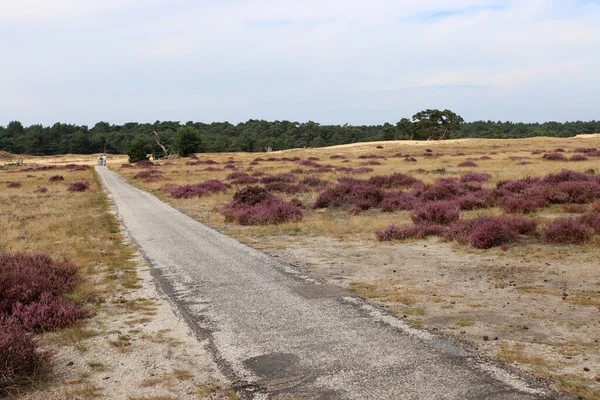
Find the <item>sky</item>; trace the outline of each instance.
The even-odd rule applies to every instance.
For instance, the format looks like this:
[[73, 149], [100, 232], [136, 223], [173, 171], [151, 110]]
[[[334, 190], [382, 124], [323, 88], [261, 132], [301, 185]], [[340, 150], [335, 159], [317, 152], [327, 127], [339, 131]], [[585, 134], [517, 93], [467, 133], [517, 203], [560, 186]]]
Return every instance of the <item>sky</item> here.
[[25, 125], [61, 122], [93, 126], [98, 120], [116, 124], [162, 120], [236, 123], [250, 119], [312, 121], [327, 124], [373, 124], [394, 123], [427, 108], [450, 109], [468, 121], [481, 120], [533, 122], [600, 119], [600, 0], [247, 0], [0, 0], [0, 126], [17, 119]]

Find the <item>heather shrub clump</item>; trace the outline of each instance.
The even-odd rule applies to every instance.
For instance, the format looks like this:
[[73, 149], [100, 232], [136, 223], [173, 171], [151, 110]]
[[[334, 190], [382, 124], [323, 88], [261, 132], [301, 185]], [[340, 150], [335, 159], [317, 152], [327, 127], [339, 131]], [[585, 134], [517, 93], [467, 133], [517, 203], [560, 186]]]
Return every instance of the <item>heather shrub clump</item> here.
[[444, 201], [439, 201], [437, 202], [425, 203], [417, 205], [410, 216], [412, 220], [415, 224], [424, 224], [447, 225], [459, 220], [460, 212], [458, 205], [454, 202]]
[[73, 323], [83, 315], [82, 310], [62, 299], [63, 295], [71, 292], [79, 281], [76, 266], [66, 261], [55, 261], [45, 254], [0, 253], [0, 395], [15, 389], [22, 383], [30, 380], [32, 376], [47, 366], [49, 359], [48, 354], [39, 352], [31, 332], [45, 331], [66, 326]]
[[209, 180], [199, 184], [174, 186], [172, 185], [166, 185], [161, 188], [170, 193], [171, 196], [175, 198], [187, 198], [200, 197], [226, 190], [231, 187], [231, 186], [218, 180]]
[[295, 194], [303, 192], [306, 192], [310, 190], [306, 185], [298, 184], [293, 184], [281, 182], [273, 182], [264, 185], [266, 189], [271, 192], [275, 192], [291, 194]]
[[514, 241], [518, 238], [519, 234], [515, 229], [504, 220], [499, 218], [491, 218], [482, 221], [475, 225], [469, 236], [470, 242], [474, 248], [485, 249], [505, 245]]
[[134, 176], [133, 178], [147, 181], [151, 181], [156, 179], [162, 177], [162, 173], [160, 171], [153, 169], [148, 169], [150, 170], [145, 170], [141, 171], [135, 175]]
[[297, 202], [292, 202], [288, 203], [272, 194], [264, 188], [255, 186], [250, 186], [235, 193], [232, 201], [228, 204], [219, 210], [228, 220], [233, 220], [242, 225], [256, 225], [275, 224], [287, 222], [300, 221], [302, 218], [302, 214]]
[[30, 381], [31, 377], [44, 370], [49, 367], [49, 354], [39, 351], [36, 343], [31, 334], [26, 332], [20, 325], [10, 320], [0, 321], [0, 395], [5, 394], [9, 394], [18, 388], [22, 383]]
[[71, 192], [82, 192], [88, 189], [89, 187], [89, 183], [85, 182], [76, 182], [68, 186], [67, 190]]
[[567, 161], [567, 159], [562, 153], [558, 153], [554, 152], [555, 153], [545, 153], [542, 157], [543, 159], [551, 161]]
[[301, 184], [311, 187], [324, 187], [328, 185], [328, 182], [317, 177], [311, 176], [307, 176], [300, 181]]
[[12, 305], [11, 317], [21, 325], [28, 331], [33, 331], [37, 332], [48, 331], [68, 326], [74, 323], [83, 316], [83, 312], [73, 304], [66, 301], [47, 292], [41, 293], [40, 300], [27, 304], [19, 302]]
[[367, 184], [361, 181], [345, 181], [324, 190], [318, 197], [313, 207], [314, 209], [331, 207], [350, 208], [357, 205], [364, 210], [372, 207], [376, 207], [380, 204], [384, 197], [383, 190], [375, 186]]
[[66, 166], [65, 164], [65, 169], [71, 171], [82, 171], [86, 170], [90, 168], [88, 165], [68, 164], [67, 164]]
[[592, 228], [573, 218], [558, 218], [542, 228], [542, 238], [549, 243], [562, 244], [581, 244], [586, 242], [590, 239], [594, 232]]
[[403, 192], [386, 192], [382, 201], [380, 205], [382, 211], [387, 212], [391, 212], [401, 210], [411, 210], [413, 207], [416, 201], [415, 197], [410, 194]]
[[79, 281], [77, 274], [77, 267], [69, 262], [52, 260], [47, 254], [18, 254], [0, 253], [0, 313], [10, 313], [14, 304], [18, 303], [27, 304], [39, 301], [44, 293], [60, 296], [71, 291]]
[[33, 191], [36, 193], [44, 193], [48, 192], [48, 189], [45, 187], [39, 187]]
[[482, 173], [468, 172], [470, 173], [465, 174], [461, 176], [460, 181], [461, 183], [472, 182], [479, 182], [483, 183], [488, 181], [491, 177], [491, 175]]
[[411, 238], [417, 238], [421, 239], [430, 236], [441, 235], [447, 228], [441, 225], [424, 224], [420, 224], [401, 228], [394, 225], [390, 225], [385, 229], [381, 231], [376, 231], [375, 234], [379, 241], [404, 240]]
[[23, 185], [19, 182], [9, 182], [7, 185], [8, 188], [19, 188]]
[[460, 167], [478, 167], [478, 166], [475, 162], [468, 160], [458, 164], [457, 166]]
[[590, 159], [586, 156], [581, 154], [574, 154], [570, 159], [570, 161], [586, 161]]
[[600, 233], [600, 212], [598, 211], [591, 211], [593, 212], [586, 213], [578, 217], [578, 221], [592, 228], [596, 233]]
[[451, 225], [445, 233], [445, 237], [452, 239], [464, 244], [469, 243], [475, 248], [484, 249], [505, 245], [515, 241], [521, 235], [534, 234], [536, 229], [537, 221], [533, 219], [524, 217], [511, 217], [503, 216], [499, 217], [486, 216], [468, 220], [461, 220]]
[[241, 174], [231, 180], [231, 184], [254, 184], [259, 182], [259, 178], [247, 175], [248, 174]]
[[61, 175], [54, 175], [50, 177], [49, 178], [49, 182], [53, 182], [64, 181], [64, 177]]

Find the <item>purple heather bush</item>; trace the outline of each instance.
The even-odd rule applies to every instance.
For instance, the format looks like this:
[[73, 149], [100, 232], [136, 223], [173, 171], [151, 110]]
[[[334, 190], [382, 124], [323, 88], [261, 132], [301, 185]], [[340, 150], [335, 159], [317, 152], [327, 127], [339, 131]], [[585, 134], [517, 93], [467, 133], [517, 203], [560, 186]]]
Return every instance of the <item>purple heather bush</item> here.
[[316, 187], [324, 187], [328, 185], [328, 182], [320, 178], [312, 176], [307, 176], [300, 181], [301, 184], [311, 187], [315, 188]]
[[598, 149], [594, 148], [578, 148], [573, 152], [580, 153], [588, 154], [590, 153], [594, 153], [598, 151]]
[[467, 167], [478, 167], [478, 166], [475, 162], [468, 160], [458, 164], [457, 166], [462, 168]]
[[294, 194], [311, 191], [308, 186], [300, 184], [293, 184], [282, 182], [273, 182], [265, 184], [265, 188], [271, 192], [276, 192], [290, 194]]
[[407, 188], [419, 183], [423, 183], [421, 181], [409, 175], [400, 173], [395, 173], [388, 176], [373, 176], [369, 178], [368, 183], [379, 187], [386, 188]]
[[537, 211], [548, 204], [541, 198], [510, 197], [505, 200], [505, 201], [502, 205], [503, 210], [508, 213], [517, 213], [528, 214], [533, 213]]
[[480, 193], [482, 194], [469, 193], [462, 196], [458, 197], [454, 200], [458, 205], [461, 211], [463, 210], [465, 211], [479, 209], [484, 209], [489, 207], [489, 206], [486, 200], [486, 196], [487, 192]]
[[456, 180], [452, 178], [441, 178], [436, 181], [434, 185], [423, 186], [422, 188], [414, 187], [413, 194], [425, 201], [453, 200], [466, 194], [468, 190]]
[[373, 169], [368, 167], [353, 168], [349, 167], [339, 167], [335, 168], [335, 171], [348, 173], [353, 174], [362, 174], [369, 173], [373, 171]]
[[574, 218], [557, 218], [552, 222], [543, 227], [541, 231], [542, 238], [547, 242], [557, 244], [581, 244], [587, 242], [592, 236], [594, 232], [593, 228], [581, 222]]
[[371, 160], [369, 161], [359, 163], [359, 165], [369, 165], [373, 166], [374, 165], [380, 165], [382, 164], [378, 161]]
[[589, 159], [588, 157], [582, 154], [576, 154], [570, 157], [570, 161], [588, 161]]
[[501, 219], [494, 219], [490, 218], [482, 221], [475, 225], [469, 236], [470, 242], [474, 248], [483, 249], [487, 249], [508, 244], [515, 241], [519, 237], [519, 233], [511, 226]]
[[457, 203], [449, 201], [437, 201], [435, 202], [416, 204], [413, 211], [411, 212], [410, 217], [415, 224], [424, 224], [447, 225], [457, 221], [460, 215], [460, 210]]
[[18, 386], [24, 382], [30, 381], [31, 377], [48, 368], [50, 363], [50, 355], [39, 350], [36, 342], [32, 335], [24, 330], [24, 328], [16, 322], [11, 320], [0, 321], [0, 396], [8, 395], [12, 392], [18, 390]]
[[160, 171], [153, 169], [147, 169], [149, 170], [144, 170], [137, 173], [133, 178], [135, 179], [148, 181], [152, 181], [162, 177], [162, 173]]
[[122, 163], [121, 168], [128, 168], [126, 169], [136, 168], [133, 165], [129, 164], [123, 164]]
[[584, 214], [578, 217], [577, 220], [593, 229], [596, 233], [600, 233], [600, 212], [596, 211], [592, 211]]
[[199, 184], [188, 185], [182, 185], [178, 186], [174, 185], [163, 185], [162, 190], [168, 191], [173, 198], [187, 198], [200, 197], [227, 190], [231, 187], [231, 186], [218, 180], [208, 180]]
[[521, 235], [526, 235], [535, 233], [537, 221], [533, 219], [524, 217], [511, 217], [503, 216], [499, 217], [487, 216], [477, 218], [468, 220], [460, 220], [450, 226], [444, 236], [448, 238], [464, 244], [468, 243], [477, 248], [485, 249], [498, 246], [502, 246], [514, 241]]
[[242, 172], [236, 171], [237, 172], [233, 172], [228, 175], [227, 175], [226, 179], [229, 180], [233, 180], [243, 176], [247, 176], [248, 175]]
[[562, 148], [558, 148], [553, 151], [557, 153], [562, 153], [566, 151]]
[[89, 187], [89, 183], [85, 182], [76, 182], [71, 184], [70, 184], [67, 190], [71, 192], [82, 192], [86, 191]]
[[328, 158], [332, 159], [346, 159], [346, 156], [342, 155], [338, 155], [340, 154], [336, 155], [333, 155]]
[[491, 160], [492, 158], [486, 155], [479, 157], [479, 160]]
[[251, 176], [249, 176], [245, 174], [242, 174], [232, 180], [231, 179], [231, 184], [254, 184], [259, 182], [259, 178]]
[[550, 174], [545, 176], [540, 180], [542, 184], [553, 184], [563, 182], [567, 182], [578, 181], [585, 182], [590, 181], [590, 177], [583, 173], [570, 170], [564, 169], [558, 173]]
[[235, 193], [232, 201], [228, 204], [219, 210], [225, 216], [227, 220], [234, 220], [243, 225], [253, 225], [274, 224], [293, 221], [300, 221], [302, 217], [300, 207], [296, 204], [291, 202], [287, 203], [282, 199], [270, 193], [264, 188], [256, 186], [249, 186]]
[[53, 182], [64, 181], [64, 177], [61, 175], [54, 175], [49, 177], [49, 182]]
[[60, 296], [71, 291], [79, 281], [76, 266], [66, 261], [57, 261], [44, 254], [0, 253], [0, 313], [9, 314], [16, 303], [27, 304], [39, 302], [43, 293], [48, 293], [54, 296]]
[[334, 186], [326, 188], [318, 197], [313, 207], [314, 209], [331, 207], [346, 208], [351, 208], [357, 204], [364, 210], [372, 207], [376, 207], [380, 204], [384, 197], [384, 190], [359, 180], [345, 179], [347, 180], [340, 180], [340, 183]]
[[461, 176], [460, 181], [461, 183], [472, 182], [478, 182], [482, 183], [486, 182], [491, 178], [490, 174], [471, 172], [470, 172]]
[[152, 168], [160, 166], [158, 165], [160, 164], [156, 164], [149, 160], [142, 160], [135, 163], [135, 165], [136, 168]]
[[44, 193], [48, 192], [48, 189], [45, 187], [39, 187], [33, 191], [36, 193]]
[[18, 188], [22, 187], [22, 184], [19, 182], [8, 182], [7, 187], [8, 188]]
[[379, 149], [383, 149], [383, 146], [381, 145], [377, 145], [376, 148]]
[[554, 153], [545, 153], [542, 158], [543, 159], [551, 161], [567, 161], [567, 159], [562, 153], [558, 153], [552, 152]]
[[82, 171], [86, 170], [90, 168], [88, 165], [66, 164], [68, 165], [65, 165], [65, 169], [71, 171]]
[[536, 155], [546, 153], [546, 150], [542, 149], [537, 149], [531, 152], [532, 155]]
[[358, 156], [358, 159], [383, 159], [387, 158], [385, 156], [377, 155], [369, 154], [371, 155], [362, 155]]
[[66, 301], [47, 292], [43, 292], [38, 301], [25, 304], [17, 301], [12, 307], [11, 318], [22, 326], [26, 330], [32, 332], [40, 332], [53, 330], [65, 327], [71, 325], [80, 319], [83, 315], [83, 311], [73, 304]]
[[441, 225], [423, 224], [413, 225], [405, 227], [398, 227], [394, 225], [389, 226], [383, 230], [374, 232], [379, 241], [404, 240], [411, 238], [417, 238], [421, 239], [430, 236], [441, 235], [446, 231], [447, 227]]

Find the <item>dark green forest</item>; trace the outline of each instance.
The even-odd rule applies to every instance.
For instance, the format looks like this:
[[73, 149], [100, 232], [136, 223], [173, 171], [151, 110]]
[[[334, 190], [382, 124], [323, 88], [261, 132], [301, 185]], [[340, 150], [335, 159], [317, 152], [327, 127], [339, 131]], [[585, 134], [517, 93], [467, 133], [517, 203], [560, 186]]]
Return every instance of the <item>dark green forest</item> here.
[[[47, 155], [74, 153], [81, 154], [102, 153], [125, 154], [133, 144], [149, 153], [161, 153], [161, 149], [155, 141], [156, 131], [164, 145], [176, 148], [192, 133], [194, 140], [193, 146], [182, 149], [185, 153], [191, 149], [198, 152], [263, 151], [268, 147], [277, 150], [306, 147], [320, 147], [341, 144], [386, 140], [404, 140], [408, 139], [425, 140], [431, 137], [421, 122], [404, 118], [395, 124], [353, 126], [349, 125], [322, 125], [313, 121], [305, 122], [251, 120], [236, 124], [225, 122], [204, 123], [198, 122], [157, 121], [153, 123], [127, 123], [120, 125], [112, 125], [106, 122], [99, 122], [92, 126], [57, 123], [51, 126], [33, 125], [25, 127], [19, 121], [12, 121], [6, 126], [0, 126], [0, 149], [16, 154]], [[455, 129], [444, 134], [443, 138], [519, 138], [540, 136], [571, 137], [580, 134], [600, 132], [600, 121], [525, 123], [482, 121], [462, 123]]]

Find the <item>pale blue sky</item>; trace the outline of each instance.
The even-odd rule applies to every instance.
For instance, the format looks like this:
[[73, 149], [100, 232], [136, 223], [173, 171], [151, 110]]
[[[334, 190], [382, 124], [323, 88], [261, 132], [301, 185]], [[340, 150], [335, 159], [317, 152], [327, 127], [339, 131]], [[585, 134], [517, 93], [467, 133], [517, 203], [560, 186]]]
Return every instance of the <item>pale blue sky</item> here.
[[538, 0], [504, 1], [466, 0], [308, 0], [212, 1], [194, 0], [0, 0], [0, 126], [17, 119], [26, 124], [63, 122], [92, 125], [101, 120], [114, 123], [168, 120], [213, 122], [227, 120], [234, 123], [251, 119], [314, 121], [326, 124], [391, 124], [424, 108], [450, 108], [468, 120], [556, 121], [600, 119], [600, 0]]

